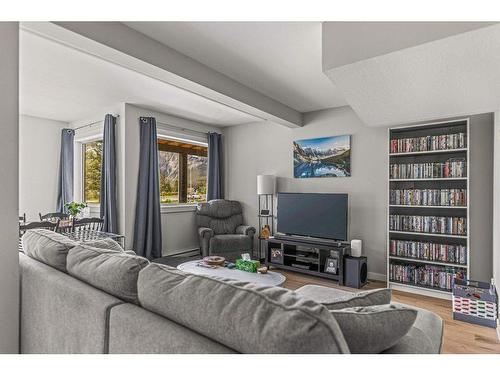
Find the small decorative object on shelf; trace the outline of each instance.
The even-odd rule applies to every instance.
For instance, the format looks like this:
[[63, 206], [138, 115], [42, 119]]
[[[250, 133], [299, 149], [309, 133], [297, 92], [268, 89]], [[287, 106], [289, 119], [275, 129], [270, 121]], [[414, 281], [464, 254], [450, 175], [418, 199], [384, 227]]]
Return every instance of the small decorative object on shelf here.
[[260, 261], [256, 260], [237, 259], [236, 262], [236, 269], [243, 271], [249, 272], [256, 273], [257, 271], [260, 267]]
[[453, 290], [453, 318], [459, 320], [489, 327], [496, 328], [497, 308], [498, 302], [493, 279], [490, 283], [481, 282], [470, 280], [465, 280], [455, 279]]
[[260, 212], [261, 215], [266, 216], [270, 214], [270, 210], [268, 209], [261, 209]]
[[283, 264], [283, 250], [280, 248], [272, 248], [270, 254], [270, 262], [272, 263], [276, 263]]
[[203, 262], [206, 264], [216, 266], [224, 266], [225, 262], [225, 258], [220, 256], [208, 256], [203, 258]]
[[338, 258], [326, 258], [324, 270], [324, 272], [334, 274], [336, 275], [338, 271]]
[[270, 226], [266, 224], [262, 228], [260, 234], [261, 239], [266, 239], [267, 241], [271, 235], [271, 231]]

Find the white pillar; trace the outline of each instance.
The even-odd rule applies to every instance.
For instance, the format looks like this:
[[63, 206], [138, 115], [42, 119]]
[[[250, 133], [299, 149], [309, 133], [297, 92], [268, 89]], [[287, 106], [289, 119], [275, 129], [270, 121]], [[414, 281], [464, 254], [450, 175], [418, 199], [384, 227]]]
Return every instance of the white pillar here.
[[500, 195], [499, 197], [500, 191], [500, 109], [495, 112], [494, 127], [494, 172], [493, 181], [494, 185], [493, 190], [493, 265], [493, 275], [496, 284], [497, 292], [500, 293]]
[[19, 26], [17, 22], [0, 22], [0, 49], [2, 56], [0, 64], [0, 203], [0, 353], [18, 353], [19, 347], [19, 279], [18, 243], [18, 151], [19, 114], [18, 105], [19, 59]]

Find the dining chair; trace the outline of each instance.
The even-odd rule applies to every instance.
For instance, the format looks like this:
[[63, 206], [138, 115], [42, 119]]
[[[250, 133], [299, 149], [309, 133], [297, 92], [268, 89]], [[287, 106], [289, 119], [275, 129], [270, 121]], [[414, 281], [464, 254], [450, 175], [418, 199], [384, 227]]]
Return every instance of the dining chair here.
[[73, 230], [76, 231], [88, 230], [97, 231], [102, 231], [104, 221], [102, 218], [90, 217], [92, 218], [74, 219], [73, 220]]
[[53, 231], [56, 229], [57, 224], [52, 222], [46, 221], [43, 221], [39, 222], [31, 222], [27, 224], [23, 223], [23, 224], [19, 223], [19, 250], [23, 252], [21, 239], [24, 234], [25, 234], [27, 230], [34, 229], [47, 229]]
[[43, 215], [40, 213], [39, 212], [40, 221], [51, 221], [64, 220], [69, 219], [69, 215], [65, 213], [55, 212], [51, 213], [48, 213], [44, 215]]
[[55, 231], [62, 234], [66, 234], [73, 233], [74, 229], [73, 224], [74, 226], [74, 220], [66, 219], [58, 219], [56, 223], [56, 226]]

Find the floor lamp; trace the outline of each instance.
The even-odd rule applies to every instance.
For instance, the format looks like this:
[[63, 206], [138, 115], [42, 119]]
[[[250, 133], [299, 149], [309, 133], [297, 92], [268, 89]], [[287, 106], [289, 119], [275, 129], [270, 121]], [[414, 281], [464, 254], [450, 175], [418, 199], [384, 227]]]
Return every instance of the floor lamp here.
[[266, 248], [267, 244], [267, 238], [261, 236], [261, 232], [265, 224], [269, 226], [270, 235], [273, 235], [274, 231], [274, 195], [276, 191], [276, 177], [273, 175], [257, 175], [257, 191], [259, 203], [259, 209], [258, 213], [259, 221], [258, 237], [259, 241], [259, 255], [258, 253], [259, 260], [265, 260], [265, 255], [262, 250]]

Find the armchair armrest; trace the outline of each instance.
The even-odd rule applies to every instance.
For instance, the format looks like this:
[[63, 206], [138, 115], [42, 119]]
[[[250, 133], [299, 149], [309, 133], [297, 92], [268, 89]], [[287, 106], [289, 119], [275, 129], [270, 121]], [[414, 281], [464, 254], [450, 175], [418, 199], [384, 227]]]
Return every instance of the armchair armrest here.
[[211, 228], [203, 227], [199, 227], [198, 229], [198, 233], [199, 237], [205, 239], [209, 239], [214, 236], [214, 233], [212, 229]]
[[250, 236], [254, 236], [256, 232], [256, 229], [253, 227], [251, 226], [241, 225], [236, 228], [236, 234], [240, 234]]

